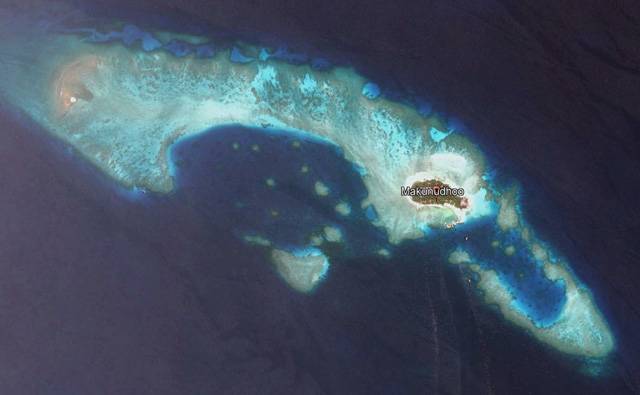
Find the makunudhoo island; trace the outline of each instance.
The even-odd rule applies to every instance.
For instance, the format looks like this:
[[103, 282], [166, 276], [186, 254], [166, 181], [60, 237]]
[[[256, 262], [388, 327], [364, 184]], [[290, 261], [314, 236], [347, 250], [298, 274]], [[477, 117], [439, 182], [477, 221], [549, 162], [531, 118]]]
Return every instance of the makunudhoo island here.
[[[478, 276], [477, 292], [487, 304], [497, 305], [503, 317], [544, 343], [564, 353], [585, 358], [608, 358], [615, 348], [615, 337], [590, 292], [553, 248], [538, 238], [521, 214], [517, 194], [493, 184], [485, 158], [477, 145], [431, 112], [425, 113], [413, 104], [386, 97], [376, 85], [350, 67], [315, 68], [312, 64], [289, 63], [279, 58], [277, 50], [239, 43], [226, 49], [204, 43], [188, 55], [178, 56], [170, 49], [175, 36], [145, 31], [132, 25], [89, 26], [62, 32], [34, 18], [32, 11], [17, 15], [0, 6], [0, 104], [26, 116], [124, 187], [159, 194], [170, 193], [177, 187], [171, 149], [175, 142], [204, 133], [216, 133], [229, 124], [255, 128], [264, 133], [290, 133], [337, 146], [360, 173], [367, 194], [360, 207], [375, 213], [369, 220], [386, 232], [390, 244], [442, 235], [431, 230], [480, 220], [495, 223], [489, 236], [468, 239], [449, 258], [449, 262]], [[303, 246], [290, 251], [254, 234], [247, 241], [274, 248], [271, 258], [283, 278], [298, 292], [310, 292], [328, 272], [329, 259], [321, 250]], [[556, 283], [563, 293], [558, 316], [541, 321], [531, 314], [533, 301], [547, 309], [557, 305], [550, 300], [526, 296], [506, 274], [515, 265], [530, 267], [527, 283]], [[499, 257], [483, 255], [492, 239], [515, 248], [512, 254]], [[317, 197], [335, 205], [332, 188], [316, 179], [315, 190]], [[329, 228], [324, 231], [324, 240], [345, 243], [341, 232]], [[415, 192], [404, 201], [397, 195], [400, 182]], [[210, 51], [211, 56], [198, 56], [200, 50]], [[422, 194], [422, 188], [432, 189], [433, 194]], [[372, 253], [381, 249], [373, 242]]]
[[464, 188], [453, 188], [447, 184], [435, 179], [414, 182], [410, 187], [406, 186], [401, 186], [401, 195], [410, 197], [413, 202], [425, 205], [440, 205], [449, 204], [457, 208], [462, 209], [468, 207], [468, 199], [464, 197]]

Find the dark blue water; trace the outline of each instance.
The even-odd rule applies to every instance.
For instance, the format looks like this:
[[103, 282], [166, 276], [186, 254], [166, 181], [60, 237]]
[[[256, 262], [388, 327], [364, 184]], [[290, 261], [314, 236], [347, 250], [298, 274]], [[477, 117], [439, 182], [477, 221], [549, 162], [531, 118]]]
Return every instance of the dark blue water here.
[[[334, 146], [274, 131], [268, 132], [237, 127], [215, 129], [203, 134], [179, 141], [170, 152], [175, 165], [177, 192], [171, 197], [202, 209], [202, 215], [212, 222], [233, 224], [232, 231], [239, 239], [249, 235], [261, 235], [280, 247], [300, 248], [310, 244], [311, 235], [321, 235], [325, 225], [339, 228], [343, 235], [342, 252], [351, 256], [372, 254], [380, 248], [389, 248], [384, 232], [370, 224], [371, 209], [365, 211], [359, 206], [367, 193], [359, 175], [353, 167], [342, 158], [342, 153]], [[344, 216], [337, 213], [334, 207], [340, 202], [347, 202], [352, 208], [351, 215]], [[313, 187], [318, 180], [330, 188], [329, 196], [317, 196]], [[268, 179], [275, 181], [275, 186], [266, 185]]]

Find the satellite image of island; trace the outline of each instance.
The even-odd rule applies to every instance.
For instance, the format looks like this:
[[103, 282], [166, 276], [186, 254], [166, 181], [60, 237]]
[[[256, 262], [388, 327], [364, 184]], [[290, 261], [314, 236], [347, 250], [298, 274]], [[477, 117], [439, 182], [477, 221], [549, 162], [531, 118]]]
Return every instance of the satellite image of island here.
[[0, 0], [0, 394], [640, 394], [640, 126], [640, 3], [631, 1], [503, 1], [499, 0], [403, 1], [104, 0]]

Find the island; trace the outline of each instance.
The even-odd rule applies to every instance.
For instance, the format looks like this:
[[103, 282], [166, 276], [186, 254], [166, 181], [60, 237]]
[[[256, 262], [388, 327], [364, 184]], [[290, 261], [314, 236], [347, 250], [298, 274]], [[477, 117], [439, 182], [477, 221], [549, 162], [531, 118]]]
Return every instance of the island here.
[[464, 188], [453, 188], [447, 184], [439, 180], [434, 179], [418, 181], [408, 187], [401, 187], [401, 196], [409, 196], [412, 201], [424, 205], [443, 205], [447, 204], [459, 209], [468, 208], [468, 199], [464, 197]]
[[[216, 133], [216, 127], [235, 125], [256, 128], [265, 133], [286, 132], [311, 141], [335, 145], [358, 170], [368, 194], [360, 208], [377, 214], [366, 218], [385, 232], [390, 243], [396, 245], [408, 240], [439, 236], [438, 229], [459, 224], [494, 223], [492, 239], [510, 243], [508, 262], [501, 266], [488, 260], [481, 265], [463, 248], [448, 260], [478, 275], [477, 294], [489, 304], [497, 304], [503, 317], [559, 351], [580, 357], [605, 358], [615, 349], [615, 338], [593, 299], [566, 262], [548, 258], [556, 255], [550, 245], [540, 240], [519, 212], [517, 193], [494, 184], [483, 153], [471, 140], [447, 126], [447, 122], [434, 114], [422, 114], [410, 100], [402, 102], [386, 98], [383, 88], [347, 67], [321, 68], [280, 59], [272, 49], [242, 44], [214, 51], [202, 44], [180, 47], [180, 54], [171, 42], [172, 33], [150, 33], [131, 25], [105, 24], [111, 31], [95, 26], [53, 31], [48, 24], [36, 23], [31, 13], [5, 15], [0, 8], [0, 73], [0, 99], [5, 106], [27, 116], [123, 187], [158, 194], [170, 193], [175, 187], [171, 148], [177, 140], [205, 132]], [[562, 312], [543, 329], [525, 310], [512, 307], [513, 296], [507, 284], [506, 270], [524, 263], [539, 270], [530, 272], [544, 280], [563, 284]], [[295, 290], [308, 293], [327, 274], [328, 259], [321, 250], [289, 251], [273, 246], [272, 259], [282, 277]], [[464, 189], [464, 196], [402, 196], [397, 192], [403, 187]], [[331, 199], [329, 186], [317, 182], [314, 188], [319, 199]], [[467, 246], [490, 247], [492, 238], [468, 238]], [[342, 240], [339, 232], [329, 229], [325, 235], [329, 241]], [[388, 251], [372, 244], [371, 253], [389, 256]], [[248, 240], [261, 246], [269, 243], [260, 237]], [[344, 206], [336, 209], [346, 215], [351, 211]], [[191, 43], [207, 42], [194, 38]]]

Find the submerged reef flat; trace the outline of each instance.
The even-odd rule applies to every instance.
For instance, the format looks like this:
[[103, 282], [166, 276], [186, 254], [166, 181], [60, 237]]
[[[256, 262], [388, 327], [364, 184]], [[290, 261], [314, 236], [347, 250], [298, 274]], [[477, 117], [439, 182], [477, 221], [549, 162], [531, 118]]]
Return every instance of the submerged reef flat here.
[[320, 250], [313, 248], [308, 248], [304, 250], [290, 252], [279, 249], [274, 249], [270, 255], [276, 267], [278, 272], [288, 285], [297, 291], [305, 293], [312, 291], [316, 286], [326, 275], [329, 268], [329, 262], [326, 256]]
[[473, 257], [463, 249], [458, 249], [449, 255], [449, 262], [456, 265], [464, 265], [470, 270], [477, 275], [477, 288], [483, 295], [486, 303], [496, 306], [504, 317], [514, 324], [526, 330], [539, 340], [565, 353], [587, 357], [604, 357], [614, 348], [614, 340], [603, 317], [594, 305], [588, 290], [577, 284], [570, 273], [561, 265], [548, 262], [544, 265], [545, 274], [549, 281], [563, 281], [566, 291], [566, 301], [559, 315], [552, 324], [543, 326], [539, 324], [520, 309], [515, 296], [496, 271], [484, 269], [481, 265], [475, 262]]
[[[177, 57], [172, 52], [135, 50], [119, 42], [91, 43], [76, 34], [38, 36], [40, 49], [28, 53], [32, 58], [25, 67], [2, 67], [7, 79], [3, 82], [2, 95], [25, 111], [48, 130], [73, 146], [90, 161], [123, 185], [158, 192], [170, 192], [174, 185], [168, 150], [177, 139], [209, 130], [213, 127], [234, 124], [264, 129], [272, 128], [295, 132], [340, 146], [346, 159], [363, 171], [363, 181], [369, 193], [367, 203], [374, 206], [378, 214], [377, 225], [385, 228], [392, 242], [422, 237], [424, 227], [445, 225], [451, 216], [446, 208], [417, 210], [398, 193], [407, 177], [418, 172], [426, 172], [438, 175], [449, 184], [464, 187], [469, 199], [468, 216], [482, 216], [485, 205], [484, 160], [478, 150], [465, 138], [449, 136], [444, 144], [433, 141], [428, 130], [442, 123], [434, 117], [425, 118], [412, 107], [379, 97], [374, 100], [361, 93], [366, 80], [351, 69], [341, 68], [319, 71], [308, 65], [294, 65], [269, 58], [243, 63], [233, 62], [231, 50], [219, 51], [213, 58]], [[326, 196], [331, 192], [321, 181], [315, 187], [317, 195]], [[14, 48], [17, 56], [22, 56], [23, 48]]]
[[347, 216], [351, 214], [351, 206], [346, 202], [339, 202], [335, 207], [335, 211], [338, 213], [343, 216]]
[[[507, 273], [496, 270], [496, 266], [479, 259], [462, 246], [451, 252], [448, 258], [449, 263], [466, 269], [472, 273], [476, 281], [477, 289], [487, 304], [494, 305], [507, 320], [526, 330], [539, 340], [562, 352], [589, 358], [604, 358], [615, 348], [615, 340], [605, 319], [596, 306], [588, 289], [578, 282], [566, 263], [556, 257], [553, 251], [538, 239], [516, 208], [517, 198], [513, 189], [500, 196], [502, 219], [498, 216], [496, 221], [497, 229], [509, 228], [508, 239], [521, 246], [518, 251], [514, 245], [509, 245], [504, 248], [505, 259], [515, 265], [524, 266], [526, 260], [539, 270], [539, 274], [530, 274], [529, 282], [524, 284], [528, 287], [550, 285], [562, 287], [562, 299], [558, 306], [558, 312], [548, 319], [537, 318], [525, 294], [529, 289], [519, 290], [510, 283]], [[495, 239], [490, 245], [494, 248], [499, 247], [501, 243]], [[549, 296], [540, 294], [540, 299]]]
[[[0, 6], [1, 100], [26, 114], [120, 184], [164, 194], [175, 189], [169, 148], [179, 139], [233, 123], [267, 132], [281, 130], [336, 145], [357, 170], [369, 195], [360, 203], [370, 221], [385, 231], [391, 244], [434, 235], [433, 228], [442, 229], [480, 220], [497, 224], [489, 240], [470, 238], [470, 245], [504, 246], [510, 267], [488, 261], [481, 265], [468, 252], [460, 250], [449, 257], [451, 262], [469, 269], [479, 276], [478, 288], [488, 303], [497, 305], [506, 319], [527, 330], [541, 341], [567, 353], [587, 357], [604, 357], [615, 348], [612, 334], [585, 287], [581, 285], [566, 263], [553, 261], [551, 247], [536, 238], [519, 214], [517, 191], [501, 191], [491, 183], [484, 156], [469, 139], [450, 129], [437, 116], [425, 116], [412, 106], [386, 99], [379, 87], [351, 69], [338, 67], [321, 70], [300, 62], [288, 63], [268, 55], [270, 50], [246, 46], [197, 55], [188, 48], [203, 45], [200, 38], [145, 32], [127, 25], [122, 32], [100, 33], [91, 28], [78, 30], [73, 34], [47, 31], [47, 27], [5, 14]], [[552, 281], [563, 281], [560, 315], [541, 325], [524, 309], [518, 308], [504, 272], [523, 261]], [[294, 253], [273, 246], [271, 257], [283, 279], [295, 290], [309, 293], [325, 275], [329, 266], [327, 257], [314, 248]], [[450, 204], [421, 204], [401, 195], [401, 187], [433, 179], [444, 186], [464, 190], [464, 199], [451, 199]], [[315, 194], [329, 201], [333, 191], [319, 180], [314, 186]], [[343, 240], [338, 228], [326, 228], [323, 236], [334, 243]], [[272, 244], [260, 236], [249, 236], [246, 242], [266, 247]], [[346, 217], [351, 211], [351, 206], [338, 204], [336, 211]], [[389, 257], [390, 251], [377, 247], [379, 256]], [[266, 180], [267, 186], [276, 187], [276, 180]], [[306, 164], [300, 172], [309, 173]], [[320, 245], [319, 235], [312, 242]], [[250, 149], [259, 152], [257, 144]], [[141, 46], [131, 44], [141, 40]]]
[[343, 236], [342, 232], [339, 228], [332, 226], [325, 226], [323, 229], [324, 238], [329, 242], [337, 243], [342, 241], [343, 240]]

